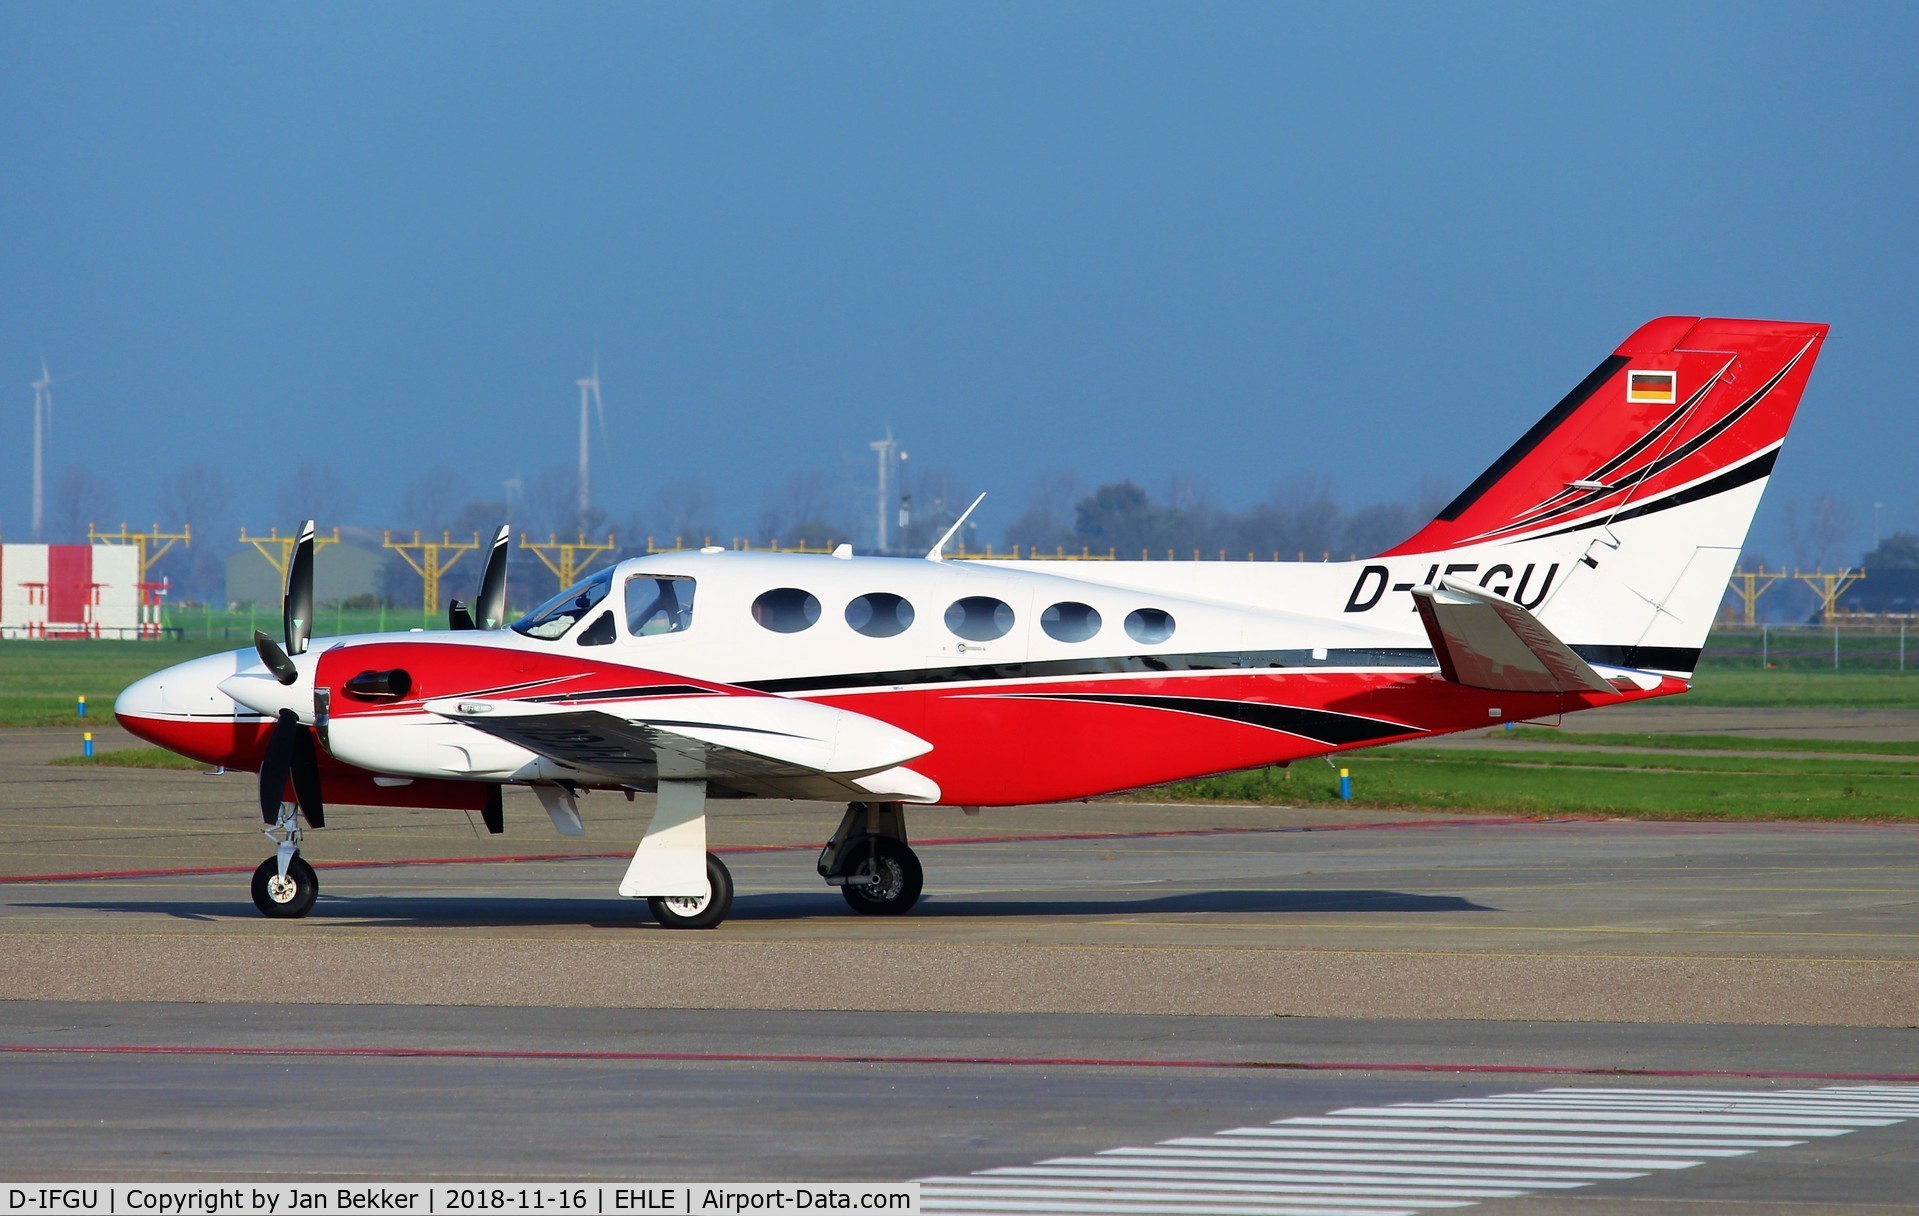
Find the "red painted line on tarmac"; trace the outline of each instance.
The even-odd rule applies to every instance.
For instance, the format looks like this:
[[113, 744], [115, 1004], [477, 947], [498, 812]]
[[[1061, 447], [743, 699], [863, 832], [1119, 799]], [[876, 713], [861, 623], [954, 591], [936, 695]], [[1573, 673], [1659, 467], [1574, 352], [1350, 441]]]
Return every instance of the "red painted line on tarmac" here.
[[[0, 884], [32, 884], [163, 877], [251, 874], [256, 866], [185, 867], [63, 873], [16, 876], [0, 876]], [[326, 863], [325, 869], [351, 869], [466, 864], [482, 864], [596, 859], [631, 856], [626, 853], [567, 853], [469, 858], [435, 858], [388, 861], [338, 861]]]
[[[1127, 832], [1094, 832], [934, 838], [912, 841], [922, 847], [979, 844], [1107, 840], [1287, 833], [1555, 823], [1569, 820], [1502, 817], [1346, 824], [1307, 825], [1292, 827], [1201, 828]], [[323, 869], [362, 869], [422, 866], [478, 865], [629, 858], [630, 851], [582, 852], [362, 861], [347, 860], [326, 862]], [[256, 866], [208, 866], [55, 873], [0, 877], [0, 885], [39, 884], [105, 880], [251, 873]], [[713, 852], [724, 854], [815, 851], [821, 846], [810, 844], [790, 845], [743, 845], [714, 848]]]
[[569, 1062], [776, 1063], [831, 1065], [922, 1065], [959, 1066], [1456, 1073], [1688, 1078], [1731, 1078], [1919, 1083], [1919, 1074], [1749, 1069], [1696, 1069], [1595, 1066], [1382, 1061], [1278, 1061], [1110, 1057], [841, 1054], [821, 1053], [456, 1049], [452, 1048], [117, 1044], [57, 1045], [35, 1044], [0, 1044], [0, 1055], [106, 1054], [121, 1055], [436, 1059]]

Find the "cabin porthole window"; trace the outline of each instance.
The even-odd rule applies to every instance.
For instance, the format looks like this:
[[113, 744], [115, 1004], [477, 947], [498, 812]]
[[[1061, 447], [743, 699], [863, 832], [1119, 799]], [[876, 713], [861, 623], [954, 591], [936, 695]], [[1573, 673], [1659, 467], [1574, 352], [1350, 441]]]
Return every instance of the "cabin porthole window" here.
[[1040, 624], [1046, 635], [1057, 641], [1069, 643], [1083, 642], [1095, 636], [1101, 627], [1101, 617], [1095, 608], [1083, 603], [1069, 601], [1052, 604], [1041, 613]]
[[895, 593], [875, 592], [862, 595], [849, 602], [844, 613], [848, 626], [861, 635], [874, 638], [889, 638], [899, 635], [912, 625], [915, 615], [912, 604]]
[[1130, 612], [1125, 621], [1125, 629], [1129, 637], [1138, 643], [1146, 645], [1157, 645], [1170, 639], [1175, 629], [1175, 619], [1167, 612], [1154, 608], [1144, 608]]
[[763, 593], [752, 602], [752, 616], [756, 623], [769, 630], [785, 634], [797, 633], [809, 628], [819, 620], [821, 613], [820, 601], [813, 595], [802, 589], [788, 587], [773, 589]]
[[948, 630], [962, 639], [981, 642], [995, 640], [1007, 634], [1013, 626], [1015, 618], [1011, 606], [996, 598], [984, 596], [969, 596], [956, 601], [947, 609], [944, 619]]

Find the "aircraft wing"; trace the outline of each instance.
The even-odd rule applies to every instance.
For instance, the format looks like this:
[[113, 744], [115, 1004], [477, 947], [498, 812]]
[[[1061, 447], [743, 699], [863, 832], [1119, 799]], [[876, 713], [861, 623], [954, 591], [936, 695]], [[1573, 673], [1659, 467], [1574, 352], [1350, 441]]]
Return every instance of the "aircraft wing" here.
[[778, 696], [718, 696], [658, 699], [596, 708], [508, 701], [440, 700], [426, 703], [429, 711], [516, 745], [578, 773], [580, 782], [650, 787], [662, 778], [705, 781], [716, 790], [751, 796], [843, 800], [938, 801], [939, 785], [901, 765], [932, 749], [924, 740], [871, 717]]
[[1445, 679], [1465, 686], [1500, 691], [1616, 693], [1617, 689], [1522, 606], [1477, 587], [1442, 579], [1439, 584], [1415, 588], [1412, 593]]

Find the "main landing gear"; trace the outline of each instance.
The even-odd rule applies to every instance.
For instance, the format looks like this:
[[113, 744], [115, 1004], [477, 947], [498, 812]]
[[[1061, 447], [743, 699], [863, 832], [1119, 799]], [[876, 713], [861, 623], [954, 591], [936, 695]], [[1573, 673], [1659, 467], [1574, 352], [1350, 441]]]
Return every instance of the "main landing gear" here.
[[[734, 890], [730, 874], [719, 858], [706, 851], [704, 819], [705, 787], [702, 781], [662, 779], [659, 784], [659, 805], [621, 886], [622, 895], [645, 898], [655, 920], [666, 929], [705, 929], [719, 925], [730, 910]], [[848, 905], [860, 914], [900, 916], [915, 906], [923, 890], [923, 870], [907, 841], [904, 808], [900, 803], [850, 803], [842, 821], [819, 855], [818, 871], [828, 884], [839, 888]]]
[[705, 814], [706, 783], [702, 780], [662, 778], [658, 784], [658, 801], [653, 818], [619, 887], [622, 896], [644, 898], [652, 915], [664, 929], [707, 929], [719, 925], [730, 911], [734, 888], [728, 869], [718, 857], [706, 851]]
[[[660, 779], [657, 809], [621, 885], [621, 895], [645, 898], [655, 920], [666, 929], [706, 929], [719, 925], [730, 910], [734, 892], [730, 873], [719, 858], [705, 850], [705, 783], [699, 779]], [[818, 871], [828, 884], [839, 888], [850, 907], [865, 915], [900, 915], [914, 907], [923, 889], [923, 869], [907, 842], [904, 811], [900, 803], [852, 803], [819, 857]], [[561, 801], [564, 790], [552, 796]]]
[[866, 915], [902, 915], [915, 906], [923, 890], [923, 869], [907, 841], [903, 804], [898, 803], [851, 803], [836, 831], [820, 853], [817, 870], [829, 885], [837, 886], [851, 909]]
[[316, 901], [319, 887], [315, 871], [299, 854], [299, 846], [303, 836], [295, 804], [282, 803], [277, 821], [263, 832], [276, 846], [276, 855], [265, 860], [254, 872], [251, 887], [253, 901], [263, 914], [272, 918], [297, 918], [307, 916]]

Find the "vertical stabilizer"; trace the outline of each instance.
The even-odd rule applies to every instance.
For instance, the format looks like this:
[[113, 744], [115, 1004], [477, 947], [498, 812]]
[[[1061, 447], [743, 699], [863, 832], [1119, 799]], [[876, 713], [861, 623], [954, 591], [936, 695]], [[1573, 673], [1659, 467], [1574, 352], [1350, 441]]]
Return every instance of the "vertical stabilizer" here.
[[1642, 326], [1416, 535], [1380, 558], [1429, 558], [1433, 570], [1485, 572], [1487, 581], [1522, 570], [1541, 576], [1532, 597], [1514, 590], [1514, 597], [1592, 662], [1683, 673], [1693, 669], [1828, 328], [1823, 324], [1666, 316]]
[[[1713, 497], [1768, 477], [1828, 328], [1822, 324], [1666, 316], [1643, 325], [1421, 531], [1386, 555], [1414, 554], [1603, 526]], [[1711, 541], [1737, 547], [1743, 540], [1750, 513], [1732, 531], [1720, 532]]]

